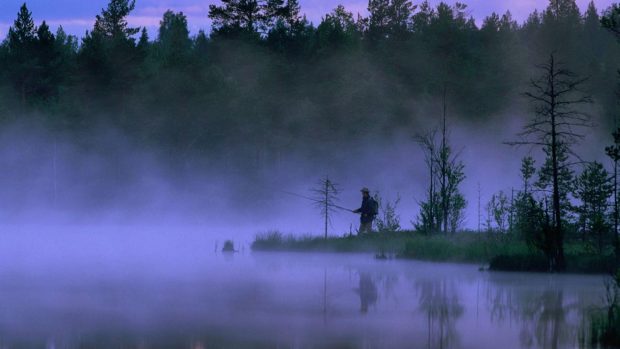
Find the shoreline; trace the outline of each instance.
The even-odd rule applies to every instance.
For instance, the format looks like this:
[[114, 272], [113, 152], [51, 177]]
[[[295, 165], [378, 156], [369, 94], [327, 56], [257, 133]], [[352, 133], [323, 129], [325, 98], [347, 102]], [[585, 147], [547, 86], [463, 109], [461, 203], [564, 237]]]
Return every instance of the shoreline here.
[[[372, 253], [377, 260], [394, 259], [483, 265], [485, 271], [524, 272], [549, 273], [546, 256], [507, 234], [494, 234], [471, 232], [461, 232], [449, 235], [427, 235], [412, 231], [374, 233], [360, 236], [356, 235], [334, 236], [326, 238], [307, 235], [297, 236], [290, 234], [286, 235], [276, 231], [257, 234], [249, 249], [254, 252], [292, 252], [363, 253]], [[567, 268], [564, 273], [587, 274], [610, 274], [615, 268], [615, 260], [613, 255], [592, 253], [586, 244], [577, 241], [565, 244]]]

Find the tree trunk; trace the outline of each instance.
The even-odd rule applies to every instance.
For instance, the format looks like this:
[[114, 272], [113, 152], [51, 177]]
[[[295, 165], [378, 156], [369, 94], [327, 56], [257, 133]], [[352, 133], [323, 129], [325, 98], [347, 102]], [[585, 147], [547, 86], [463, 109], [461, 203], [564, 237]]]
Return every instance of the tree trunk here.
[[325, 218], [324, 227], [324, 239], [327, 240], [328, 225], [329, 203], [329, 180], [330, 179], [326, 178], [325, 185], [325, 205], [324, 209], [325, 211], [325, 215], [324, 220]]
[[446, 87], [444, 83], [443, 98], [443, 118], [442, 137], [441, 160], [441, 187], [443, 219], [443, 233], [447, 234], [448, 230], [448, 204], [447, 179], [447, 165], [446, 138], [446, 115], [447, 111], [446, 100]]
[[614, 161], [614, 206], [614, 242], [616, 261], [616, 266], [620, 265], [620, 242], [618, 236], [618, 224], [619, 214], [618, 210], [617, 185], [617, 161]]
[[565, 264], [563, 248], [563, 236], [561, 216], [559, 185], [558, 152], [558, 138], [556, 126], [556, 115], [555, 84], [554, 77], [555, 73], [554, 58], [552, 54], [550, 64], [549, 85], [551, 89], [550, 93], [551, 97], [550, 109], [551, 125], [551, 141], [552, 163], [553, 196], [554, 224], [552, 231], [552, 254], [554, 271], [563, 271], [565, 268]]

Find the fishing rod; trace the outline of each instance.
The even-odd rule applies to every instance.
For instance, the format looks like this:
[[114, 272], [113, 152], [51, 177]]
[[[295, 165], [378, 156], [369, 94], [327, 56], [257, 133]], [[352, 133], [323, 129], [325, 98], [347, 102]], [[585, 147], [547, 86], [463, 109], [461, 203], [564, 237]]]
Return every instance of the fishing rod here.
[[[320, 200], [295, 193], [282, 190], [280, 191], [286, 194], [302, 198], [312, 201], [316, 203], [324, 203], [324, 202]], [[344, 207], [333, 204], [330, 203], [329, 206], [350, 212], [357, 213], [350, 209]]]

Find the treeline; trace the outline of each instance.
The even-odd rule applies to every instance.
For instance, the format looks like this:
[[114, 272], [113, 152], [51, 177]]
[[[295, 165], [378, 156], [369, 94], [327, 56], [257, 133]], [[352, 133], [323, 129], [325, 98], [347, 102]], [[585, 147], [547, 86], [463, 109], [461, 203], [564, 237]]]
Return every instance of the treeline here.
[[[522, 158], [520, 172], [522, 186], [508, 192], [500, 191], [494, 194], [484, 208], [478, 196], [478, 231], [526, 243], [534, 253], [520, 256], [498, 256], [504, 263], [510, 261], [516, 265], [526, 265], [537, 270], [566, 271], [568, 262], [565, 251], [565, 242], [581, 246], [581, 251], [570, 251], [571, 259], [582, 260], [583, 255], [596, 258], [593, 270], [611, 270], [620, 265], [620, 243], [618, 234], [619, 214], [618, 197], [618, 162], [620, 158], [620, 128], [609, 134], [608, 147], [600, 146], [598, 159], [606, 155], [609, 160], [604, 163], [580, 157], [575, 150], [585, 142], [587, 129], [594, 127], [592, 111], [595, 100], [583, 87], [589, 79], [578, 75], [557, 59], [556, 54], [552, 52], [544, 63], [540, 64], [523, 94], [531, 106], [529, 116], [515, 140], [505, 143], [512, 146], [525, 146], [545, 156], [539, 165], [531, 155]], [[427, 234], [457, 232], [466, 202], [459, 189], [464, 176], [464, 165], [453, 151], [447, 138], [445, 117], [440, 140], [435, 129], [417, 138], [424, 154], [428, 171], [428, 191], [420, 206], [416, 229]], [[600, 23], [620, 38], [620, 7], [615, 6]], [[505, 264], [502, 268], [517, 270], [523, 267]], [[532, 266], [534, 260], [542, 261], [542, 265]]]
[[[551, 0], [543, 13], [533, 12], [523, 24], [516, 23], [509, 14], [491, 14], [478, 26], [463, 4], [414, 4], [405, 0], [369, 0], [368, 17], [356, 16], [339, 5], [315, 26], [304, 17], [296, 0], [225, 0], [208, 10], [214, 27], [190, 37], [186, 15], [169, 11], [164, 13], [156, 38], [151, 39], [145, 29], [131, 27], [126, 20], [136, 5], [132, 0], [111, 0], [81, 41], [58, 28], [54, 35], [45, 22], [36, 25], [25, 3], [0, 48], [0, 115], [5, 124], [24, 119], [71, 136], [77, 142], [93, 144], [92, 134], [105, 125], [121, 130], [139, 144], [170, 154], [173, 161], [197, 155], [209, 163], [253, 170], [277, 164], [283, 153], [302, 152], [323, 159], [337, 146], [389, 138], [397, 132], [418, 133], [429, 173], [428, 194], [421, 204], [417, 230], [429, 232], [455, 232], [461, 227], [467, 202], [459, 188], [465, 177], [465, 166], [451, 146], [445, 117], [481, 122], [510, 110], [532, 115], [515, 145], [535, 146], [546, 156], [542, 165], [529, 158], [523, 159], [522, 174], [523, 186], [510, 193], [498, 192], [487, 206], [485, 229], [491, 232], [511, 233], [545, 254], [553, 270], [565, 270], [564, 240], [581, 238], [599, 254], [620, 255], [617, 231], [616, 167], [612, 176], [603, 164], [577, 159], [572, 149], [583, 137], [580, 128], [590, 126], [591, 116], [596, 116], [601, 127], [609, 127], [618, 113], [617, 74], [620, 46], [613, 35], [620, 33], [618, 5], [599, 12], [592, 1], [582, 14], [574, 0]], [[606, 151], [617, 166], [620, 136]]]
[[111, 0], [81, 40], [64, 32], [61, 26], [54, 34], [45, 22], [35, 23], [25, 3], [0, 48], [0, 115], [5, 123], [24, 118], [40, 121], [56, 131], [82, 134], [106, 124], [122, 130], [140, 143], [177, 154], [192, 153], [258, 167], [278, 161], [282, 151], [309, 151], [320, 156], [336, 145], [370, 136], [382, 137], [433, 122], [437, 116], [423, 107], [435, 103], [446, 89], [451, 116], [483, 122], [513, 107], [534, 64], [545, 60], [552, 51], [570, 67], [585, 77], [602, 114], [608, 120], [619, 111], [614, 94], [616, 61], [620, 53], [612, 35], [600, 27], [601, 12], [592, 2], [582, 14], [573, 0], [551, 0], [545, 12], [533, 12], [523, 24], [517, 23], [509, 13], [488, 15], [478, 27], [464, 4], [430, 6], [428, 2], [416, 4], [405, 0], [370, 0], [368, 17], [356, 15], [339, 5], [316, 25], [307, 21], [296, 0], [226, 0], [209, 8], [213, 27], [190, 37], [186, 15], [170, 11], [164, 12], [157, 35], [150, 39], [146, 30], [129, 26], [126, 19], [136, 5], [134, 0]]

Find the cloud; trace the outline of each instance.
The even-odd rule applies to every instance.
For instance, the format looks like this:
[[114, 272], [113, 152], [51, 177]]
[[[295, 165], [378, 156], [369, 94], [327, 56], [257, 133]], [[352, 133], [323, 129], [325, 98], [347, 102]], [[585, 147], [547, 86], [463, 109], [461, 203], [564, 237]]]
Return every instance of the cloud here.
[[358, 14], [365, 16], [367, 15], [367, 11], [368, 1], [362, 1], [334, 2], [330, 0], [307, 0], [300, 2], [301, 8], [301, 13], [306, 15], [307, 19], [317, 25], [325, 15], [329, 13], [341, 3], [349, 12], [353, 13], [355, 19]]
[[67, 19], [60, 19], [46, 20], [47, 25], [60, 26], [85, 26], [89, 27], [93, 25], [94, 23], [94, 17], [93, 19], [87, 18], [89, 19], [83, 18], [71, 18]]
[[130, 26], [146, 27], [150, 27], [159, 26], [161, 19], [161, 17], [149, 16], [135, 16], [132, 15], [128, 16], [127, 21], [128, 22]]

